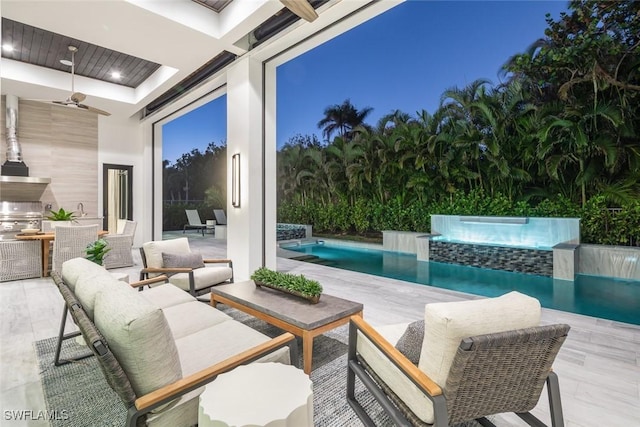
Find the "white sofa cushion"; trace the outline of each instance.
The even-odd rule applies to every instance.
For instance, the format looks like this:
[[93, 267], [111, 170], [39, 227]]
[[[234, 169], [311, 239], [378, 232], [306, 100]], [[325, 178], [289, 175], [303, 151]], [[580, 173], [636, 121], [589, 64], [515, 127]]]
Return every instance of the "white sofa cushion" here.
[[[215, 267], [206, 267], [193, 270], [195, 287], [196, 290], [204, 289], [213, 285], [214, 284], [222, 283], [231, 279], [233, 274], [231, 267], [223, 267], [217, 266]], [[189, 277], [189, 273], [178, 273], [172, 275], [170, 278], [170, 283], [186, 291], [190, 291]]]
[[88, 276], [99, 274], [103, 274], [107, 271], [103, 267], [95, 263], [84, 258], [78, 257], [65, 261], [62, 265], [62, 269], [61, 274], [62, 278], [71, 291], [75, 292], [75, 289], [77, 281], [81, 275]]
[[86, 312], [90, 319], [94, 320], [94, 315], [95, 301], [98, 293], [106, 289], [108, 291], [115, 289], [116, 287], [121, 288], [131, 293], [136, 292], [126, 283], [118, 280], [102, 268], [103, 274], [89, 275], [91, 274], [81, 274], [76, 283], [75, 293], [76, 297]]
[[144, 290], [138, 294], [144, 298], [152, 304], [162, 309], [173, 306], [189, 302], [197, 301], [196, 298], [185, 292], [181, 289], [169, 283], [166, 283]]
[[141, 396], [182, 378], [182, 372], [177, 350], [168, 324], [161, 310], [136, 293], [117, 287], [97, 293], [95, 304], [95, 323], [126, 373], [137, 395]]
[[[182, 371], [185, 376], [190, 375], [216, 363], [220, 362], [262, 343], [269, 341], [269, 337], [237, 321], [230, 319], [221, 323], [196, 332], [176, 340], [176, 345], [179, 353]], [[272, 361], [290, 364], [289, 351], [287, 346], [266, 355], [258, 360], [262, 362]]]
[[[207, 304], [198, 301], [194, 301], [164, 308], [163, 311], [173, 335], [174, 339], [179, 339], [191, 334], [226, 321], [232, 318], [221, 311], [214, 309]], [[190, 295], [180, 290], [179, 290], [179, 292]]]

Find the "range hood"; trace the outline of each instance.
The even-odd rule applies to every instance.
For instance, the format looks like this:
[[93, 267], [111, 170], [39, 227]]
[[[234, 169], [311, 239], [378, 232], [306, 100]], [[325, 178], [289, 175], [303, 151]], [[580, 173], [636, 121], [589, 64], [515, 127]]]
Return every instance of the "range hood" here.
[[0, 200], [5, 201], [39, 201], [48, 184], [51, 182], [51, 178], [44, 178], [17, 176], [0, 176]]
[[0, 181], [0, 201], [22, 202], [23, 201], [39, 201], [48, 184], [51, 182], [51, 178], [45, 178], [29, 177], [29, 169], [22, 160], [22, 156], [20, 144], [17, 137], [18, 125], [18, 111], [19, 101], [17, 96], [7, 94], [5, 97], [6, 111], [6, 138], [7, 148], [6, 155], [7, 161], [1, 166]]

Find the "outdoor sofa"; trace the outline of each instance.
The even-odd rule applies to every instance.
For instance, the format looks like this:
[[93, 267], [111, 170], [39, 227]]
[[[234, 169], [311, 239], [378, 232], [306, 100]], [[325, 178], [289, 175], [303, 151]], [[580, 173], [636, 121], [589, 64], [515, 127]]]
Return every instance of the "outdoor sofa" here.
[[[296, 360], [294, 335], [286, 333], [272, 339], [245, 325], [207, 304], [201, 302], [174, 285], [167, 283], [140, 292], [135, 288], [167, 279], [163, 277], [130, 284], [118, 280], [102, 267], [83, 258], [75, 258], [64, 263], [61, 272], [54, 272], [52, 276], [64, 299], [66, 305], [86, 342], [97, 358], [109, 385], [116, 391], [128, 409], [127, 426], [138, 426], [142, 425], [176, 427], [197, 425], [198, 397], [204, 386], [219, 374], [251, 361], [289, 363]], [[60, 338], [64, 328], [64, 318]]]

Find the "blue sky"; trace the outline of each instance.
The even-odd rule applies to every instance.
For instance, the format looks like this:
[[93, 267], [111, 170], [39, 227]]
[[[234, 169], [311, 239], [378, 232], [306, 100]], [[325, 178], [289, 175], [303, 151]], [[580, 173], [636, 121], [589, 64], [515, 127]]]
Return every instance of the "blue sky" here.
[[[479, 78], [486, 78], [497, 84], [499, 67], [513, 54], [524, 51], [531, 43], [544, 35], [546, 12], [556, 19], [567, 8], [567, 1], [426, 1], [410, 0], [279, 67], [277, 75], [277, 141], [279, 147], [296, 134], [316, 135], [322, 141], [322, 131], [316, 127], [327, 106], [341, 103], [348, 98], [359, 109], [366, 107], [374, 108], [366, 121], [372, 125], [382, 116], [398, 108], [412, 115], [423, 109], [432, 112], [437, 108], [443, 91], [454, 86], [462, 87]], [[226, 141], [226, 96], [212, 102], [164, 126], [164, 158], [173, 161], [196, 146], [202, 150], [212, 141]]]

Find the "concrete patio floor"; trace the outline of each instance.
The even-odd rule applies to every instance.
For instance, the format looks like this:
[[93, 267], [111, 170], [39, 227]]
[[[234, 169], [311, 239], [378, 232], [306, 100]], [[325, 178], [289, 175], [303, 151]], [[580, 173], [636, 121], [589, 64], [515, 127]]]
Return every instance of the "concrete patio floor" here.
[[[543, 323], [568, 323], [572, 329], [554, 365], [554, 370], [559, 377], [566, 427], [631, 427], [640, 425], [640, 326], [628, 324], [547, 309], [543, 309]], [[0, 338], [0, 398], [2, 411], [0, 426], [48, 426], [46, 421], [11, 421], [5, 418], [5, 410], [45, 410], [45, 405], [33, 345], [35, 341], [57, 335], [62, 308], [62, 299], [49, 277], [0, 283], [0, 325], [2, 332]], [[408, 322], [422, 318], [425, 303], [466, 300], [480, 297], [426, 286], [282, 258], [278, 258], [278, 270], [301, 274], [321, 282], [325, 293], [364, 303], [364, 318], [374, 326]], [[212, 235], [201, 236], [193, 230], [184, 235], [189, 237], [192, 250], [201, 252], [205, 257], [226, 257], [226, 240], [215, 240]], [[129, 274], [131, 281], [137, 280], [141, 265], [138, 250], [134, 249], [135, 267], [110, 270]], [[548, 421], [548, 409], [545, 395], [533, 413]], [[501, 416], [501, 426], [524, 426], [517, 416]], [[183, 236], [182, 231], [167, 233], [165, 238]]]

